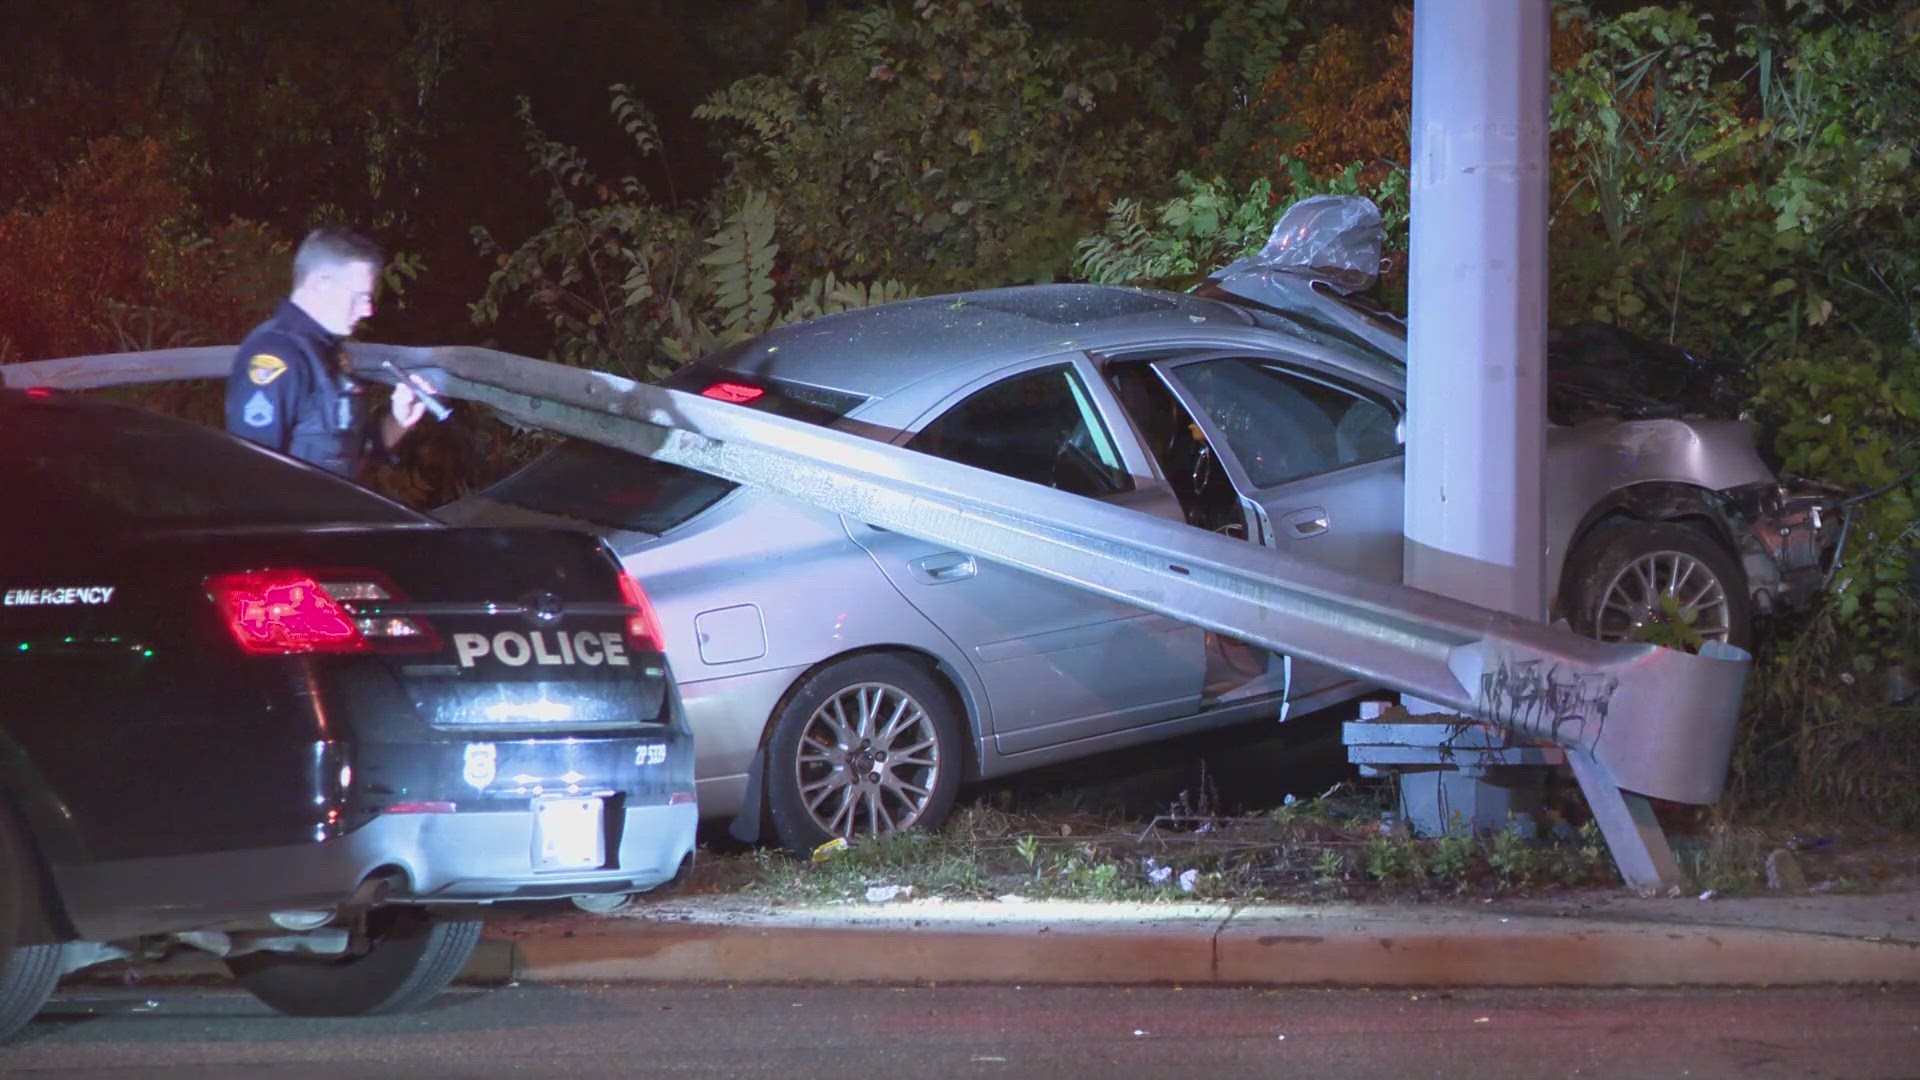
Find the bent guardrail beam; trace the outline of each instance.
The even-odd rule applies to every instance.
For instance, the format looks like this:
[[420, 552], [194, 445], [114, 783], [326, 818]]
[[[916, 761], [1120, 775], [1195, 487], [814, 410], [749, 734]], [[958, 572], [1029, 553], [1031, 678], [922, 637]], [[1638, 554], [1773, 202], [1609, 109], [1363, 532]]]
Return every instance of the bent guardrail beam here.
[[39, 386], [68, 390], [94, 389], [112, 386], [182, 380], [225, 378], [231, 369], [238, 344], [225, 346], [189, 347], [136, 352], [91, 355], [0, 365], [0, 385], [17, 388]]
[[[1645, 644], [1611, 644], [1400, 584], [1356, 576], [1238, 540], [835, 430], [610, 375], [483, 349], [355, 345], [355, 363], [374, 379], [383, 360], [420, 373], [445, 396], [481, 403], [514, 420], [692, 468], [1078, 587], [1283, 653], [1343, 669], [1364, 680], [1562, 746], [1629, 885], [1646, 888], [1676, 883], [1680, 872], [1642, 796], [1704, 804], [1719, 798], [1730, 760], [1749, 656], [1716, 644], [1696, 656]], [[1, 367], [9, 384], [81, 387], [226, 374], [231, 348], [80, 358]]]

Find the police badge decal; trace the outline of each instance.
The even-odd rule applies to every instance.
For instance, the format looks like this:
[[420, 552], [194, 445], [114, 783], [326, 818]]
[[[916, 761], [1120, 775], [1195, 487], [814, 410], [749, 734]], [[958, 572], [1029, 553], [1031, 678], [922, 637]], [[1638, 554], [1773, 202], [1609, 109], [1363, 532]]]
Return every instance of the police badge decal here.
[[248, 364], [248, 376], [251, 382], [258, 386], [268, 386], [287, 371], [287, 364], [278, 358], [268, 354], [259, 354], [252, 357]]

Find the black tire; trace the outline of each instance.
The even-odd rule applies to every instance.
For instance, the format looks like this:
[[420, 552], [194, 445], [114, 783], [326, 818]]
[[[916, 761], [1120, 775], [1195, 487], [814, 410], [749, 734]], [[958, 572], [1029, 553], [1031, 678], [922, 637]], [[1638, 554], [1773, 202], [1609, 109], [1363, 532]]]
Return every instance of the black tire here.
[[480, 938], [483, 922], [476, 920], [434, 920], [413, 908], [377, 909], [369, 915], [372, 948], [363, 955], [341, 958], [266, 952], [245, 954], [227, 959], [227, 967], [239, 983], [263, 1003], [286, 1015], [319, 1017], [363, 1016], [402, 1011], [422, 1005], [446, 988], [468, 962]]
[[4, 1043], [33, 1019], [51, 995], [60, 976], [62, 947], [59, 943], [27, 945], [18, 944], [24, 937], [25, 921], [36, 906], [31, 899], [43, 883], [36, 859], [0, 793], [0, 1043]]
[[[836, 662], [811, 675], [778, 710], [768, 751], [767, 787], [770, 813], [778, 839], [789, 851], [803, 855], [838, 835], [851, 839], [916, 828], [933, 829], [945, 824], [959, 786], [964, 752], [962, 716], [950, 693], [917, 662], [897, 655], [873, 654]], [[810, 752], [802, 757], [803, 740], [811, 727], [819, 734], [833, 731], [837, 723], [854, 738], [827, 744], [809, 741]], [[844, 728], [865, 714], [870, 724], [864, 732]]]
[[1651, 611], [1645, 601], [1657, 594], [1672, 594], [1680, 603], [1699, 595], [1692, 629], [1705, 638], [1723, 640], [1742, 649], [1752, 649], [1751, 602], [1744, 574], [1732, 555], [1720, 543], [1694, 529], [1671, 523], [1635, 523], [1602, 527], [1581, 540], [1567, 557], [1560, 593], [1562, 611], [1575, 631], [1602, 640], [1658, 639], [1657, 627], [1650, 631], [1645, 624], [1673, 622], [1661, 612]]

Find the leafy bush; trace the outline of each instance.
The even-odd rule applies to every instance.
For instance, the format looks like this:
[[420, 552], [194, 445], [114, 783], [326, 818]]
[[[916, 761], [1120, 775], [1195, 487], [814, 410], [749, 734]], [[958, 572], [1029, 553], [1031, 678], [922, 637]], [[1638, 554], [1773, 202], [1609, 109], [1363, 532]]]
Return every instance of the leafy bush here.
[[1050, 279], [1067, 272], [1074, 240], [1089, 228], [1103, 202], [1124, 191], [1163, 184], [1170, 172], [1172, 133], [1102, 109], [1124, 84], [1161, 77], [1145, 62], [1035, 35], [1016, 0], [914, 0], [909, 11], [891, 4], [839, 10], [798, 38], [784, 72], [746, 78], [712, 96], [695, 114], [721, 126], [731, 170], [728, 188], [771, 192], [780, 209], [780, 238], [799, 276], [899, 280], [922, 292]]

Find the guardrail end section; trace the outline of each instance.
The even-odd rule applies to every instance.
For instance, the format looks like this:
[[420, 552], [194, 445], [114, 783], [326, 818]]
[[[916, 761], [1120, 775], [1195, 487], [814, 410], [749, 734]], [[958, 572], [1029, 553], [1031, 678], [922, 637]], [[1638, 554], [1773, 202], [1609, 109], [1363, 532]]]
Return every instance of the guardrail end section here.
[[1670, 890], [1681, 884], [1681, 872], [1676, 858], [1656, 818], [1649, 798], [1620, 788], [1607, 770], [1590, 751], [1569, 748], [1565, 757], [1600, 828], [1623, 880], [1629, 887], [1644, 893]]

